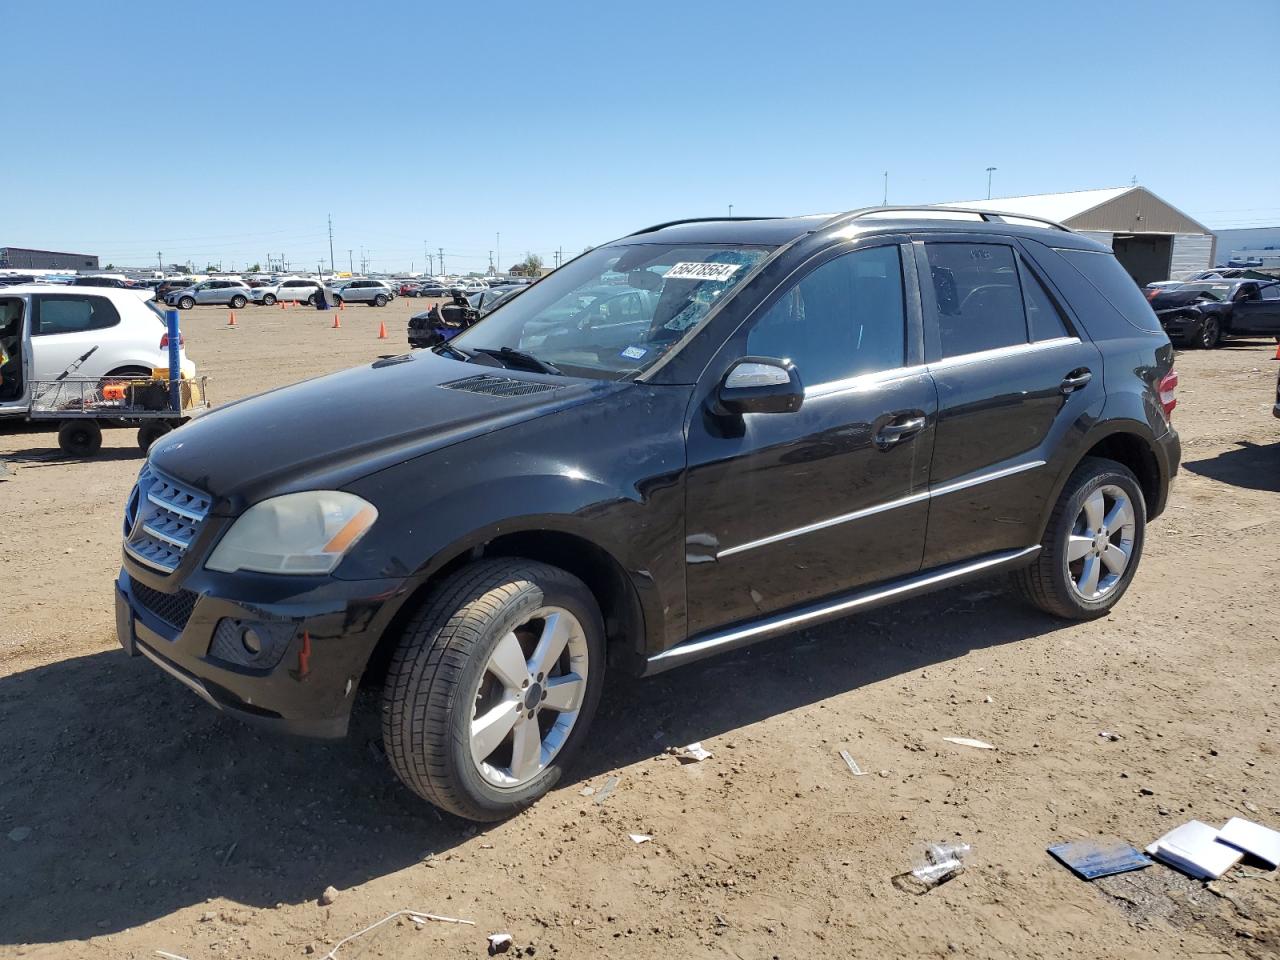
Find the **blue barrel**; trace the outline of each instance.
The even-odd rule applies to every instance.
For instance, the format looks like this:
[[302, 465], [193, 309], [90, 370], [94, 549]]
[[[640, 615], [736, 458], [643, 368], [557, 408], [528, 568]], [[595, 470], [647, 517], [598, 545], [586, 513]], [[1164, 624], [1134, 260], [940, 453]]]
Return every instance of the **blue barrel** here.
[[166, 315], [168, 334], [168, 359], [170, 390], [170, 403], [174, 412], [181, 414], [182, 410], [181, 393], [181, 360], [180, 356], [181, 342], [181, 337], [179, 325], [179, 312], [175, 310], [167, 310]]

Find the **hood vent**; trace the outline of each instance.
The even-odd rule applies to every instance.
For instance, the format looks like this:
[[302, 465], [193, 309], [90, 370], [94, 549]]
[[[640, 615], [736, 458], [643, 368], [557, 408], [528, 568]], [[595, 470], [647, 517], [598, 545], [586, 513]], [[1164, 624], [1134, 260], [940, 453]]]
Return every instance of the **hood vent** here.
[[532, 395], [561, 389], [563, 385], [533, 381], [527, 381], [488, 375], [478, 375], [440, 384], [441, 388], [497, 397], [515, 397]]

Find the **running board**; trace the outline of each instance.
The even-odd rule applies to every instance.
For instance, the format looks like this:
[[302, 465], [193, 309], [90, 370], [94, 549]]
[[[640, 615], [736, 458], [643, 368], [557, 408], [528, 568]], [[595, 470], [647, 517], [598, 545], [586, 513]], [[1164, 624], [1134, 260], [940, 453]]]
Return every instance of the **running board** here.
[[967, 580], [1024, 565], [1037, 555], [1042, 549], [1038, 546], [992, 554], [981, 559], [940, 568], [867, 590], [840, 596], [711, 633], [698, 636], [648, 658], [644, 674], [651, 675], [709, 656], [741, 647], [806, 626], [874, 608], [926, 593]]

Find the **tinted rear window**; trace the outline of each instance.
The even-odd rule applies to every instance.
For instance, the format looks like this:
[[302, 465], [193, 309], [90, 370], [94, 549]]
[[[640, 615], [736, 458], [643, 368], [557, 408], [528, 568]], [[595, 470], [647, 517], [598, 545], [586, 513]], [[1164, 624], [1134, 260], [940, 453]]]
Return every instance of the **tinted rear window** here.
[[1141, 330], [1156, 333], [1162, 332], [1162, 328], [1153, 310], [1133, 279], [1120, 265], [1113, 254], [1063, 248], [1053, 248], [1065, 259], [1132, 325]]

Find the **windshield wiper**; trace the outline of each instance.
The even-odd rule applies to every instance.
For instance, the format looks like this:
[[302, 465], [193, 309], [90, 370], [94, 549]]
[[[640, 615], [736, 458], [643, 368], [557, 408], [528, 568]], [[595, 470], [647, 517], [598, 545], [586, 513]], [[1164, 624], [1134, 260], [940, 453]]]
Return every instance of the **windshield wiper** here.
[[472, 358], [470, 354], [446, 340], [441, 343], [435, 348], [438, 352], [448, 352], [453, 354], [460, 359], [464, 361], [470, 361]]
[[542, 360], [531, 354], [508, 346], [498, 349], [478, 347], [472, 348], [473, 352], [485, 354], [499, 360], [505, 367], [556, 375], [563, 375], [562, 371], [547, 361]]

